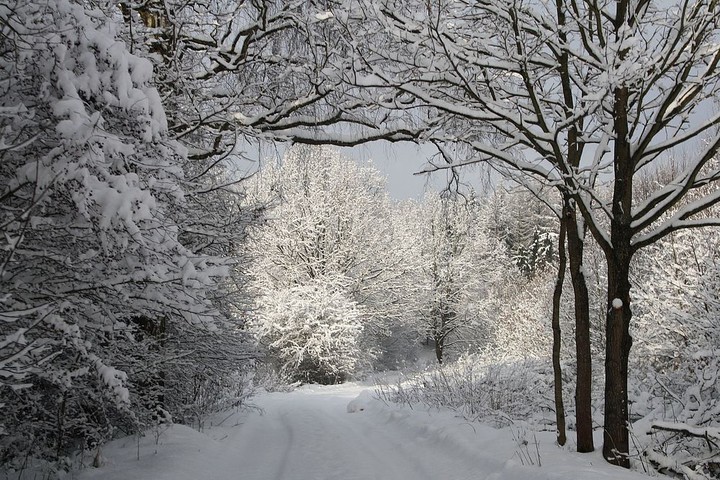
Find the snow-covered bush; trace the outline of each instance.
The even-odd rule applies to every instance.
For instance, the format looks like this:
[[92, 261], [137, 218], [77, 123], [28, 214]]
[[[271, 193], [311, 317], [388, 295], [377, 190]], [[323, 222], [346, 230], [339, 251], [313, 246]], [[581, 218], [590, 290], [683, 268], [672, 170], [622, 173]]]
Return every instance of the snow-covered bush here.
[[634, 360], [636, 366], [642, 370], [652, 368], [660, 371], [675, 370], [687, 354], [695, 351], [715, 348], [720, 343], [720, 298], [717, 293], [720, 288], [720, 239], [715, 231], [708, 229], [698, 229], [677, 232], [641, 254], [636, 260], [635, 268], [640, 280], [636, 289], [637, 306], [635, 311], [637, 326], [634, 332], [636, 353]]
[[636, 373], [631, 392], [631, 415], [636, 422], [632, 430], [638, 438], [639, 459], [647, 468], [687, 478], [716, 478], [720, 471], [718, 452], [720, 419], [720, 391], [718, 373], [720, 362], [717, 346], [720, 341], [720, 300], [717, 292], [720, 285], [720, 244], [715, 230], [697, 229], [674, 233], [642, 253], [635, 261], [635, 271], [640, 280], [635, 291], [637, 326], [633, 333], [636, 343], [633, 364]]
[[483, 350], [484, 357], [491, 361], [519, 359], [527, 357], [548, 357], [551, 350], [550, 320], [551, 310], [551, 272], [538, 273], [534, 278], [524, 278], [516, 274], [513, 268], [508, 267], [506, 276], [492, 286], [482, 312], [492, 333], [491, 341]]
[[720, 472], [720, 375], [720, 353], [716, 350], [704, 350], [680, 361], [677, 369], [660, 372], [655, 371], [637, 380], [631, 396], [633, 413], [638, 420], [632, 429], [638, 439], [639, 459], [646, 467], [657, 471], [690, 479], [705, 479], [716, 478]]
[[360, 348], [359, 341], [363, 328], [361, 307], [331, 282], [319, 280], [306, 285], [300, 285], [282, 290], [270, 292], [259, 300], [258, 318], [252, 326], [261, 343], [266, 346], [274, 362], [278, 363], [279, 371], [296, 381], [328, 384], [341, 382], [354, 372], [357, 364], [365, 356]]
[[377, 386], [378, 394], [385, 400], [403, 404], [420, 404], [434, 408], [451, 408], [471, 420], [479, 420], [497, 426], [505, 426], [518, 421], [528, 421], [540, 424], [548, 424], [553, 410], [552, 387], [552, 369], [550, 363], [536, 359], [515, 360], [499, 363], [489, 363], [475, 356], [466, 356], [453, 363], [438, 367], [408, 379], [402, 379], [395, 385], [381, 384]]

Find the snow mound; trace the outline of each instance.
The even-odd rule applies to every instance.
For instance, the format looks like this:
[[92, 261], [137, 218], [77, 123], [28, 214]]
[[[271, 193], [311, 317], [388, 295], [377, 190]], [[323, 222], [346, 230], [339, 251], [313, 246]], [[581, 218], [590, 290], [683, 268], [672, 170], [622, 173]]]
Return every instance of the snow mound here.
[[347, 408], [347, 413], [352, 413], [361, 412], [367, 409], [371, 402], [375, 400], [370, 390], [363, 390], [357, 397], [348, 403]]
[[186, 426], [180, 425], [171, 425], [155, 431], [148, 431], [143, 437], [131, 436], [116, 440], [104, 446], [101, 453], [103, 464], [100, 468], [87, 468], [80, 471], [79, 480], [95, 479], [110, 480], [145, 479], [191, 480], [223, 478], [223, 475], [215, 475], [208, 472], [208, 462], [217, 465], [223, 463], [224, 457], [229, 454], [223, 446], [206, 435]]

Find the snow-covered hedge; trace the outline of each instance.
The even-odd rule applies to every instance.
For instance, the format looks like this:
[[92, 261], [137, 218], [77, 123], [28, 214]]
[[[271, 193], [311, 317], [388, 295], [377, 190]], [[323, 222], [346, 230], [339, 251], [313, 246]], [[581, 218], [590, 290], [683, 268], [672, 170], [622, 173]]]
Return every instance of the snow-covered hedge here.
[[677, 369], [664, 372], [653, 372], [638, 381], [632, 394], [632, 407], [636, 416], [641, 418], [632, 426], [641, 450], [639, 460], [646, 469], [690, 479], [704, 479], [717, 478], [720, 473], [720, 350], [703, 350], [680, 362]]

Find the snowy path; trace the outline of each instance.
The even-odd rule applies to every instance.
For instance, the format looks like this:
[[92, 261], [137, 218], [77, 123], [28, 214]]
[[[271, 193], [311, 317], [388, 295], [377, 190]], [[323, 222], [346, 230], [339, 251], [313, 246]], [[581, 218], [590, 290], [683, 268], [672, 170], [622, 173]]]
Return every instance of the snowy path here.
[[470, 456], [449, 448], [421, 448], [424, 439], [415, 438], [415, 432], [389, 427], [368, 412], [360, 411], [349, 414], [346, 409], [349, 402], [358, 392], [351, 389], [318, 389], [317, 391], [303, 390], [289, 394], [266, 397], [262, 403], [264, 414], [250, 417], [236, 435], [228, 441], [237, 451], [238, 464], [243, 466], [243, 480], [270, 480], [341, 479], [345, 480], [392, 479], [434, 480], [445, 478], [449, 470], [457, 480], [478, 478], [477, 467]]
[[[150, 434], [139, 442], [132, 438], [114, 442], [105, 448], [106, 465], [102, 468], [84, 470], [77, 478], [112, 480], [451, 480], [599, 479], [616, 480], [647, 479], [642, 475], [611, 467], [603, 462], [598, 454], [579, 455], [555, 447], [550, 431], [538, 435], [542, 468], [535, 465], [521, 465], [517, 453], [519, 447], [510, 430], [497, 430], [477, 424], [472, 425], [448, 413], [414, 411], [408, 408], [388, 407], [364, 394], [356, 398], [365, 387], [350, 384], [336, 387], [305, 387], [289, 393], [262, 394], [255, 399], [259, 410], [232, 417], [204, 434], [182, 426], [173, 426], [157, 439]], [[357, 411], [349, 413], [347, 405], [351, 402]]]

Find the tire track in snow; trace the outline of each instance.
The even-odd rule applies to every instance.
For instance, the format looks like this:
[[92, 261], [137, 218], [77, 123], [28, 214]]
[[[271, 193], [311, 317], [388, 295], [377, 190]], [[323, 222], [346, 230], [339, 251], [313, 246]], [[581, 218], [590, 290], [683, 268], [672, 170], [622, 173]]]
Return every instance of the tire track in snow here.
[[275, 480], [284, 480], [287, 475], [288, 468], [291, 451], [295, 440], [295, 435], [291, 424], [287, 419], [287, 413], [280, 413], [280, 421], [283, 425], [286, 436], [286, 440], [282, 452], [281, 459], [278, 465], [278, 470], [274, 476]]
[[[375, 478], [396, 479], [412, 478], [419, 480], [437, 480], [438, 477], [428, 473], [426, 469], [421, 468], [418, 459], [408, 455], [407, 446], [393, 440], [383, 433], [383, 429], [373, 425], [374, 428], [366, 428], [369, 426], [358, 422], [363, 428], [359, 432], [357, 426], [346, 420], [344, 424], [348, 426], [347, 431], [353, 431], [352, 441], [355, 447], [360, 447], [359, 456], [365, 462], [373, 466], [375, 470]], [[388, 458], [390, 451], [393, 458]]]
[[[432, 439], [418, 437], [416, 433], [403, 428], [404, 427], [393, 422], [384, 426], [378, 424], [378, 418], [360, 413], [357, 418], [369, 434], [360, 437], [364, 439], [372, 436], [373, 445], [384, 445], [383, 450], [393, 452], [394, 458], [405, 466], [405, 477], [397, 478], [406, 478], [433, 480], [444, 477], [449, 470], [454, 472], [453, 480], [476, 479], [478, 474], [475, 468], [475, 459], [470, 458], [439, 443], [430, 443]], [[467, 472], [458, 477], [456, 472], [464, 465], [468, 466]]]
[[340, 479], [399, 479], [412, 478], [416, 480], [435, 480], [418, 467], [417, 462], [409, 462], [398, 456], [399, 444], [380, 441], [375, 428], [369, 430], [361, 423], [357, 422], [358, 418], [346, 414], [343, 401], [341, 412], [318, 409], [306, 412], [313, 416], [313, 425], [307, 429], [312, 431], [311, 436], [323, 436], [325, 441], [316, 443], [313, 453], [326, 470], [314, 478]]

